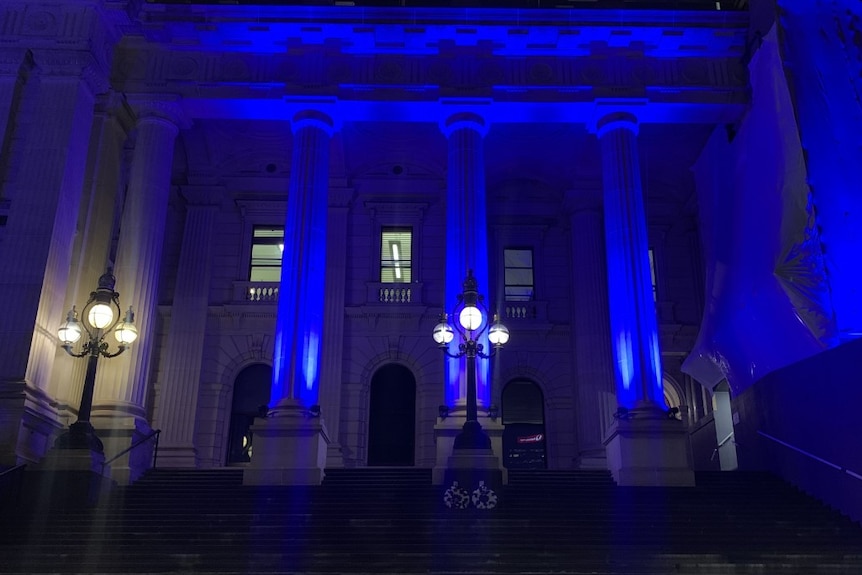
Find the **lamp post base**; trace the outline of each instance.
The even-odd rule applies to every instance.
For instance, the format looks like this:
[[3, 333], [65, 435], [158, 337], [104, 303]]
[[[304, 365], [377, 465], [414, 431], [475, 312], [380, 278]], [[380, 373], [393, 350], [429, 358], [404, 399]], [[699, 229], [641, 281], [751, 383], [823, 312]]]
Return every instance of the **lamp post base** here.
[[478, 421], [474, 420], [469, 420], [465, 422], [461, 432], [454, 438], [453, 449], [457, 450], [462, 449], [469, 449], [473, 450], [482, 449], [491, 450], [491, 440]]
[[104, 448], [102, 442], [95, 433], [95, 430], [89, 421], [78, 421], [70, 425], [69, 429], [58, 437], [54, 444], [54, 449], [88, 449], [97, 453], [104, 453]]

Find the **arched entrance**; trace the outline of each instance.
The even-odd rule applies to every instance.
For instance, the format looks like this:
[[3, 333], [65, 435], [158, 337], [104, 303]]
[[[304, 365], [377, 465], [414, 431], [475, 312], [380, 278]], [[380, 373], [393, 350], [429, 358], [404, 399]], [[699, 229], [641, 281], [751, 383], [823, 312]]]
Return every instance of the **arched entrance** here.
[[262, 411], [269, 404], [272, 375], [272, 368], [264, 364], [253, 364], [243, 369], [236, 378], [234, 385], [228, 441], [227, 464], [248, 463], [252, 454], [252, 437], [250, 429], [255, 417], [259, 417]]
[[373, 376], [370, 389], [368, 453], [367, 462], [368, 466], [414, 466], [415, 444], [415, 421], [416, 381], [411, 371], [402, 365], [390, 364], [380, 368]]
[[510, 469], [543, 469], [547, 468], [546, 439], [544, 420], [544, 401], [542, 392], [538, 385], [531, 380], [520, 379], [511, 381], [504, 387], [501, 398], [504, 429], [503, 438], [504, 466]]

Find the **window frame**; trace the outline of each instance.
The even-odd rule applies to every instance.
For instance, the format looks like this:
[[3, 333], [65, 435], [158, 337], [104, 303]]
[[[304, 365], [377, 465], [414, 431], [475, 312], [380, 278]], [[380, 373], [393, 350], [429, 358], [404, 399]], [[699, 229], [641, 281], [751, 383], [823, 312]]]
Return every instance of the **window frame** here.
[[[536, 251], [533, 246], [521, 245], [514, 245], [502, 248], [502, 274], [503, 278], [502, 285], [502, 299], [503, 303], [534, 302], [538, 300], [536, 293]], [[529, 269], [525, 267], [511, 268], [506, 264], [506, 253], [510, 251], [528, 251], [530, 254], [530, 268], [532, 283], [528, 285], [531, 289], [530, 296], [526, 299], [510, 299], [507, 292], [509, 287], [526, 287], [528, 284], [509, 284], [507, 280], [507, 271], [510, 269]]]
[[[377, 266], [378, 272], [377, 276], [380, 283], [388, 285], [411, 284], [415, 282], [415, 227], [411, 225], [380, 225], [378, 228], [378, 245], [380, 249], [378, 251]], [[400, 259], [396, 261], [409, 261], [409, 267], [400, 269], [409, 269], [409, 278], [401, 281], [384, 281], [384, 271], [390, 269], [397, 269], [401, 267], [396, 264], [389, 266], [386, 262], [395, 262], [396, 260], [388, 260], [384, 259], [385, 253], [384, 234], [389, 233], [404, 233], [409, 231], [410, 237], [410, 256], [409, 260]], [[397, 272], [393, 272], [393, 279], [397, 274]]]
[[[284, 235], [285, 229], [285, 225], [257, 224], [251, 225], [251, 234], [250, 243], [248, 251], [248, 265], [246, 277], [248, 282], [280, 282], [283, 257]], [[279, 261], [278, 266], [273, 265], [269, 266], [263, 265], [255, 266], [254, 247], [260, 245], [274, 245], [280, 243], [282, 247], [281, 252], [282, 257]], [[273, 269], [278, 268], [278, 279], [255, 279], [252, 277], [256, 267], [262, 269], [271, 268]], [[281, 242], [275, 241], [278, 236], [272, 236], [272, 241], [258, 241], [257, 231], [262, 229], [273, 230], [281, 230], [282, 234], [280, 238]], [[260, 239], [270, 239], [262, 236]]]

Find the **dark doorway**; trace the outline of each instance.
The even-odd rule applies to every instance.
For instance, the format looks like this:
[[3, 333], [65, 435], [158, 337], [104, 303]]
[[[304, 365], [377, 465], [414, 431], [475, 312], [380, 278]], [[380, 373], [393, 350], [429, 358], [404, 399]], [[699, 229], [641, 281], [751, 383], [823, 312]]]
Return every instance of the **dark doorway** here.
[[250, 429], [255, 417], [259, 417], [262, 411], [269, 404], [272, 375], [272, 368], [264, 364], [254, 364], [247, 367], [240, 372], [235, 381], [233, 395], [228, 442], [227, 464], [245, 463], [249, 462], [252, 455], [252, 447], [253, 439]]
[[379, 369], [372, 378], [370, 392], [368, 458], [367, 462], [369, 466], [414, 466], [415, 436], [415, 415], [416, 381], [410, 370], [400, 365], [390, 364]]
[[531, 381], [525, 380], [514, 380], [507, 384], [502, 393], [502, 409], [504, 429], [503, 438], [504, 466], [510, 469], [545, 469], [547, 465], [546, 447], [547, 441], [544, 422], [544, 401], [542, 392], [538, 385]]

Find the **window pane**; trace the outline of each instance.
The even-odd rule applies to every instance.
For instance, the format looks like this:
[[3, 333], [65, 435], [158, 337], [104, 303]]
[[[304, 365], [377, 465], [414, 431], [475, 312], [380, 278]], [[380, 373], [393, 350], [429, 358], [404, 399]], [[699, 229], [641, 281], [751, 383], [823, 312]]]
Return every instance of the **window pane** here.
[[504, 293], [506, 301], [530, 301], [534, 299], [533, 253], [531, 249], [504, 249]]
[[412, 283], [412, 228], [404, 228], [384, 227], [381, 232], [380, 279], [381, 283]]
[[249, 281], [276, 282], [280, 281], [284, 238], [284, 228], [279, 226], [256, 226], [253, 232]]
[[504, 262], [506, 267], [532, 268], [532, 250], [516, 249], [506, 249], [504, 252]]

